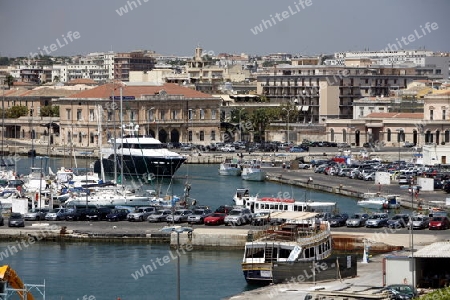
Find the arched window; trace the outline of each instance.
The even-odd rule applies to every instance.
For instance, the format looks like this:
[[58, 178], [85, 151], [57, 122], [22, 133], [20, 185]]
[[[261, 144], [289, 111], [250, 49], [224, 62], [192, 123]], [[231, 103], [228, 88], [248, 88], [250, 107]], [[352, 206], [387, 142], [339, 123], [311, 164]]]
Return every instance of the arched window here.
[[444, 141], [445, 143], [449, 143], [450, 141], [450, 131], [448, 130], [447, 129], [444, 133]]
[[347, 133], [345, 129], [343, 129], [343, 142], [346, 143], [347, 141]]
[[334, 136], [334, 129], [331, 129], [330, 132], [330, 138], [331, 142], [334, 142], [335, 137]]
[[392, 135], [391, 129], [388, 129], [387, 132], [387, 142], [391, 142], [391, 133]]

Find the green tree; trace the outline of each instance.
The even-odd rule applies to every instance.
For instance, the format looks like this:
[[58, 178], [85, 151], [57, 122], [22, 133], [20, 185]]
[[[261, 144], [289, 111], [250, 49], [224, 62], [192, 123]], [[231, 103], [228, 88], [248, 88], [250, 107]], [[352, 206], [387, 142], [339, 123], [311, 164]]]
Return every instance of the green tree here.
[[14, 106], [7, 110], [5, 110], [5, 117], [12, 118], [18, 118], [22, 116], [27, 116], [28, 114], [28, 108], [25, 106]]
[[5, 82], [8, 86], [9, 89], [13, 84], [15, 80], [13, 76], [10, 74], [9, 73], [6, 77]]
[[256, 131], [255, 138], [255, 139], [258, 138], [260, 143], [264, 141], [265, 131], [270, 122], [279, 119], [280, 114], [279, 109], [280, 108], [257, 108], [253, 113], [250, 118], [250, 120], [253, 125], [254, 130]]
[[45, 117], [59, 117], [59, 106], [42, 106], [40, 110], [40, 116]]

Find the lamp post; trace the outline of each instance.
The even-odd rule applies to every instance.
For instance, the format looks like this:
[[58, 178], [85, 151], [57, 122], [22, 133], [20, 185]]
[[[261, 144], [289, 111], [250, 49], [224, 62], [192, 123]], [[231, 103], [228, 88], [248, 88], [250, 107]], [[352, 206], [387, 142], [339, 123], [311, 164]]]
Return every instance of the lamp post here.
[[400, 143], [402, 142], [403, 134], [401, 134], [405, 131], [401, 128], [400, 129], [396, 129], [396, 130], [398, 134], [398, 161], [400, 165], [401, 155], [401, 148]]
[[[411, 192], [411, 211], [412, 209], [410, 216], [410, 234], [411, 240], [410, 238], [411, 244], [411, 256], [412, 284], [413, 288], [415, 288], [415, 268], [414, 249], [414, 244], [413, 225], [413, 220], [412, 220], [414, 208], [414, 188], [413, 190], [414, 179], [412, 178], [410, 182]], [[416, 188], [418, 188], [417, 185]]]
[[242, 129], [241, 116], [242, 112], [246, 109], [244, 108], [240, 108], [239, 111], [239, 141], [242, 142]]
[[282, 108], [282, 110], [287, 112], [286, 127], [286, 135], [287, 133], [286, 140], [286, 141], [289, 145], [289, 120], [290, 112], [294, 109], [288, 108]]
[[181, 228], [176, 228], [175, 231], [177, 234], [177, 300], [180, 300], [180, 251], [179, 253], [180, 245], [180, 233], [187, 232], [192, 232], [193, 230], [192, 228], [184, 227], [179, 227]]

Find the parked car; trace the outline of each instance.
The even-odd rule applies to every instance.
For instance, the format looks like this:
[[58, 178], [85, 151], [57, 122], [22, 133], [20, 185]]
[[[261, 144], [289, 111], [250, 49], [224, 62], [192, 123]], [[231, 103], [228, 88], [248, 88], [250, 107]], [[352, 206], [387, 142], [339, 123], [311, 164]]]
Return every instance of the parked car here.
[[109, 221], [117, 221], [126, 220], [129, 212], [129, 210], [125, 209], [112, 209], [110, 213], [107, 215], [106, 216], [106, 220]]
[[84, 211], [80, 209], [69, 209], [65, 215], [65, 220], [70, 221], [74, 221], [81, 220], [85, 218], [85, 213], [83, 214]]
[[106, 220], [106, 216], [111, 213], [111, 208], [105, 207], [97, 207], [99, 208], [94, 208], [88, 209], [87, 213], [86, 211], [85, 219], [91, 221], [95, 221]]
[[366, 226], [367, 228], [374, 227], [383, 227], [387, 226], [387, 222], [389, 219], [388, 214], [384, 213], [374, 213], [374, 214], [370, 216], [366, 222]]
[[168, 209], [161, 209], [152, 214], [148, 216], [147, 220], [152, 223], [157, 222], [165, 222], [167, 217], [172, 214], [172, 210]]
[[389, 285], [382, 289], [382, 291], [386, 291], [389, 295], [389, 299], [398, 300], [408, 300], [416, 298], [418, 296], [418, 292], [417, 291], [413, 286], [404, 284], [395, 284], [393, 285]]
[[255, 213], [252, 218], [252, 220], [250, 224], [254, 226], [262, 226], [266, 225], [271, 224], [270, 213], [268, 212], [261, 212], [259, 213]]
[[222, 205], [220, 206], [213, 212], [218, 213], [223, 213], [227, 214], [235, 207], [227, 205], [226, 205]]
[[311, 165], [310, 167], [310, 164], [304, 163], [299, 163], [298, 168], [299, 169], [310, 169]]
[[148, 216], [156, 212], [156, 208], [154, 207], [140, 207], [136, 209], [135, 212], [132, 212], [127, 215], [127, 220], [130, 221], [138, 221], [143, 222], [141, 221], [147, 220]]
[[387, 225], [390, 228], [398, 229], [399, 228], [405, 228], [409, 222], [409, 215], [405, 214], [397, 214], [392, 217], [392, 218], [388, 220]]
[[361, 227], [366, 225], [366, 222], [369, 217], [370, 216], [366, 213], [359, 213], [352, 215], [346, 222], [346, 226], [349, 227]]
[[168, 223], [172, 223], [172, 222], [176, 223], [180, 223], [187, 222], [189, 216], [193, 213], [192, 210], [186, 209], [177, 209], [174, 213], [167, 216], [166, 220]]
[[45, 219], [45, 215], [50, 211], [46, 208], [44, 209], [35, 209], [35, 211], [30, 211], [24, 214], [24, 219], [28, 221], [36, 221], [43, 220]]
[[430, 219], [428, 216], [422, 215], [416, 215], [411, 218], [412, 224], [412, 228], [415, 229], [424, 229], [429, 227], [429, 223]]
[[49, 221], [52, 220], [54, 221], [63, 220], [65, 219], [65, 214], [67, 213], [67, 209], [63, 208], [59, 208], [57, 209], [53, 209], [48, 212], [45, 216], [45, 220]]
[[305, 151], [302, 147], [296, 146], [294, 146], [290, 148], [289, 151], [290, 152], [292, 153], [296, 153], [305, 152]]
[[329, 222], [331, 227], [336, 227], [345, 226], [348, 219], [348, 215], [346, 214], [335, 214], [337, 215], [333, 215], [328, 221]]
[[226, 216], [224, 221], [226, 226], [227, 225], [236, 225], [238, 226], [251, 223], [252, 218], [252, 214], [249, 208], [235, 208]]
[[188, 216], [187, 222], [190, 224], [203, 224], [206, 217], [212, 214], [213, 214], [212, 210], [208, 208], [196, 208], [198, 209], [194, 209], [192, 214]]
[[431, 218], [429, 224], [429, 228], [430, 230], [435, 229], [446, 229], [450, 228], [450, 222], [447, 216], [435, 216]]
[[11, 214], [8, 220], [8, 227], [24, 227], [25, 225], [25, 221], [22, 215], [23, 214], [17, 213], [11, 213]]
[[219, 225], [224, 224], [225, 217], [228, 216], [224, 213], [213, 213], [212, 215], [208, 216], [204, 219], [204, 224], [207, 225]]

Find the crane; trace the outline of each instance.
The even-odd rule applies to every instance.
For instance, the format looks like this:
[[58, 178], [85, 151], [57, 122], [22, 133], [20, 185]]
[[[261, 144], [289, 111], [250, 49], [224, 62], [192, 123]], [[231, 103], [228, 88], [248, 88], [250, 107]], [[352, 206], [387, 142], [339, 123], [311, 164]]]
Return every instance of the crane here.
[[5, 266], [0, 266], [0, 283], [5, 283], [9, 284], [10, 287], [14, 288], [22, 300], [34, 300], [33, 296], [30, 292], [25, 290], [25, 285], [15, 271], [7, 265], [3, 265]]

